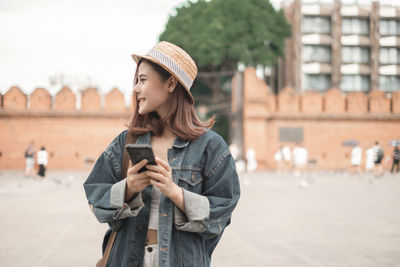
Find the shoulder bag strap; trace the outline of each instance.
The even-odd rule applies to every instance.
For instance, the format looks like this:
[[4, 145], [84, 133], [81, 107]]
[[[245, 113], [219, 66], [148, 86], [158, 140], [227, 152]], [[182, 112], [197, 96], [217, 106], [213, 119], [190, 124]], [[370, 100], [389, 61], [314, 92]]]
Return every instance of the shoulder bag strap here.
[[[113, 230], [111, 233], [107, 243], [106, 249], [105, 249], [103, 257], [96, 265], [96, 267], [106, 267], [111, 250], [117, 234], [117, 230]], [[127, 172], [129, 165], [129, 156], [126, 150], [124, 149], [123, 153], [122, 166], [121, 175], [121, 179], [125, 178], [127, 176]], [[125, 146], [127, 144], [131, 144], [136, 143], [137, 138], [138, 137], [128, 132], [126, 136]]]
[[[129, 157], [128, 152], [124, 149], [123, 153], [123, 157], [121, 175], [121, 179], [125, 178], [127, 176], [127, 172], [129, 165]], [[128, 144], [132, 144], [136, 143], [137, 138], [138, 137], [128, 132], [126, 136], [126, 140], [125, 145]]]

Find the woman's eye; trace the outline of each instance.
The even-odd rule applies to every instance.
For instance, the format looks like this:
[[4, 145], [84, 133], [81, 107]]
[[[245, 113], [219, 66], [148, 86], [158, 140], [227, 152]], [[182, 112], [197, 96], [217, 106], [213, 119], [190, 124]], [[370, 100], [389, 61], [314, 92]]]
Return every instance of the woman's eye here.
[[140, 82], [144, 82], [146, 80], [142, 78], [141, 77]]

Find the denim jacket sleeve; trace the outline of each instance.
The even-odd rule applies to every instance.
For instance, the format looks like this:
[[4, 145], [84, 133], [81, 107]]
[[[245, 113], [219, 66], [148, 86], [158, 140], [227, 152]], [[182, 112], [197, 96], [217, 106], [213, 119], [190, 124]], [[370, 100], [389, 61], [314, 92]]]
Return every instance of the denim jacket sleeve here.
[[118, 229], [121, 224], [121, 220], [138, 214], [144, 205], [140, 194], [137, 194], [132, 200], [127, 203], [125, 201], [126, 178], [121, 180], [122, 150], [124, 146], [124, 135], [123, 135], [116, 138], [104, 152], [100, 156], [84, 184], [84, 189], [90, 206], [95, 216], [100, 223], [108, 223], [112, 229]]
[[200, 233], [204, 238], [209, 239], [222, 234], [223, 230], [230, 222], [231, 215], [238, 202], [240, 195], [240, 187], [234, 161], [226, 144], [221, 137], [212, 140], [207, 147], [205, 154], [206, 159], [204, 169], [205, 180], [203, 183], [203, 190], [201, 195], [184, 189], [184, 196], [185, 214], [176, 207], [174, 211], [175, 215], [174, 219], [175, 227], [179, 230]]

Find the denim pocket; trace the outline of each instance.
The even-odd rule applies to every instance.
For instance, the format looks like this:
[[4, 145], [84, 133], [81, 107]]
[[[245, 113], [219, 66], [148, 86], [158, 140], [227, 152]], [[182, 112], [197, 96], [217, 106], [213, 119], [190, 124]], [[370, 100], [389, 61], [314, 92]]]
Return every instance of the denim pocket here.
[[202, 183], [203, 179], [202, 175], [200, 171], [188, 170], [181, 170], [178, 175], [179, 183], [180, 186], [192, 192], [200, 193], [202, 188]]

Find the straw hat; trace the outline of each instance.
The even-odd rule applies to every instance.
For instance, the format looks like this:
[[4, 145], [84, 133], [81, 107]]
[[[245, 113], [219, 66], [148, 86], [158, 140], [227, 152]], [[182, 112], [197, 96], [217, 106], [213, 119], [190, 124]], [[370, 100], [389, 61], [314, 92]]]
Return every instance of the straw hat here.
[[138, 63], [140, 59], [145, 59], [153, 62], [161, 66], [177, 79], [183, 86], [190, 97], [193, 103], [194, 101], [193, 97], [190, 92], [190, 89], [197, 74], [197, 68], [195, 63], [188, 53], [181, 48], [171, 43], [164, 41], [162, 41], [152, 48], [147, 54], [143, 55], [131, 54], [135, 62]]

